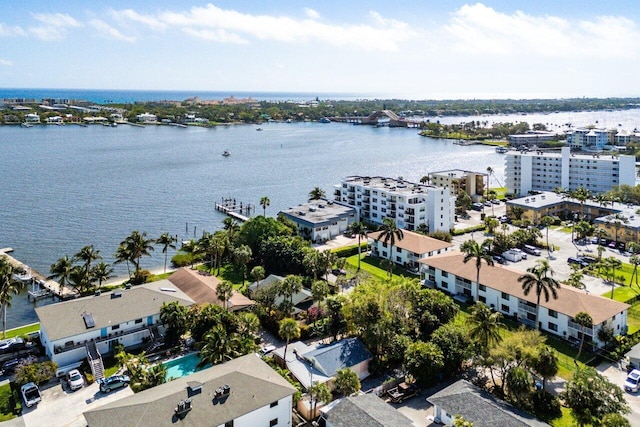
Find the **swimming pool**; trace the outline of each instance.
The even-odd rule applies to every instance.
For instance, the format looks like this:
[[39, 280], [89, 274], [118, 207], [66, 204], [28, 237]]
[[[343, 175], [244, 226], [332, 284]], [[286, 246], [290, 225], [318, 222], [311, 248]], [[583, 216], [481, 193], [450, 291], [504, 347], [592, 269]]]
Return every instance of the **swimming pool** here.
[[200, 367], [197, 366], [201, 359], [197, 353], [191, 353], [191, 354], [171, 360], [162, 364], [167, 367], [166, 379], [168, 380], [178, 378], [189, 375], [211, 366], [210, 364]]

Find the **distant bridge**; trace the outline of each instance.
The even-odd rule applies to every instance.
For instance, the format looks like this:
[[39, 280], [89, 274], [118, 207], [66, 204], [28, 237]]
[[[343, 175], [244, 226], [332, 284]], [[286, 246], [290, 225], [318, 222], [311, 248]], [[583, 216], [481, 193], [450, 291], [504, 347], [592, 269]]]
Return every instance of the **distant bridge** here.
[[331, 121], [368, 125], [380, 125], [379, 118], [381, 117], [385, 117], [389, 118], [388, 127], [418, 127], [421, 123], [418, 121], [412, 121], [398, 115], [390, 110], [380, 110], [382, 111], [377, 111], [366, 117], [360, 116], [334, 117], [330, 118]]

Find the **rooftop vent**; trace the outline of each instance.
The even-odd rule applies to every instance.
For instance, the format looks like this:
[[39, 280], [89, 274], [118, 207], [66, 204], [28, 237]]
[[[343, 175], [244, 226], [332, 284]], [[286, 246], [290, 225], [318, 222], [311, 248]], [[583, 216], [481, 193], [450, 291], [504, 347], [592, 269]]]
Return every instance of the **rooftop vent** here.
[[86, 328], [89, 329], [95, 327], [95, 321], [93, 317], [92, 313], [85, 313], [82, 315]]
[[180, 417], [184, 417], [192, 408], [191, 404], [192, 400], [188, 397], [187, 399], [179, 401], [176, 408], [174, 410], [176, 414]]
[[111, 299], [114, 299], [122, 297], [122, 293], [120, 292], [113, 292], [111, 295]]
[[188, 387], [188, 392], [191, 394], [199, 393], [200, 392], [203, 385], [203, 383], [196, 381], [190, 381], [186, 383]]

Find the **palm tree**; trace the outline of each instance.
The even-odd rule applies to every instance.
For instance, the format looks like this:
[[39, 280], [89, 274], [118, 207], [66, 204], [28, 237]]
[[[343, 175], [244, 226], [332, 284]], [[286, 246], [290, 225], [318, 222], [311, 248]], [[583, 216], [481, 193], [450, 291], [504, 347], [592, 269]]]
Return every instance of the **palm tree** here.
[[260, 281], [264, 279], [266, 274], [264, 267], [260, 266], [256, 266], [251, 270], [250, 275], [251, 279], [257, 283], [259, 289], [260, 285]]
[[246, 245], [242, 245], [234, 249], [233, 254], [235, 260], [242, 272], [242, 284], [244, 287], [246, 277], [247, 265], [251, 260], [252, 254], [251, 248]]
[[302, 287], [302, 280], [300, 276], [292, 275], [287, 275], [278, 285], [277, 291], [277, 295], [283, 297], [284, 302], [283, 304], [284, 310], [288, 315], [290, 312], [293, 308], [293, 295], [301, 291]]
[[571, 196], [579, 202], [581, 206], [581, 218], [584, 218], [584, 204], [591, 196], [590, 191], [585, 188], [581, 186], [578, 189], [573, 192]]
[[93, 245], [88, 245], [84, 247], [78, 252], [74, 255], [73, 260], [82, 261], [84, 264], [85, 274], [89, 275], [91, 264], [92, 262], [99, 259], [102, 259], [102, 256], [99, 255], [100, 251], [94, 249]]
[[542, 218], [540, 222], [546, 229], [546, 242], [548, 254], [549, 258], [551, 255], [551, 248], [549, 244], [549, 237], [548, 235], [550, 226], [554, 224], [556, 219], [552, 216], [547, 215]]
[[314, 382], [316, 383], [311, 384], [307, 391], [308, 391], [310, 397], [312, 402], [312, 408], [311, 417], [314, 418], [316, 417], [316, 413], [317, 403], [319, 402], [330, 403], [332, 396], [331, 392], [326, 383]]
[[379, 239], [383, 241], [385, 244], [389, 244], [389, 273], [391, 277], [392, 275], [393, 265], [392, 254], [396, 239], [401, 240], [405, 237], [402, 229], [398, 228], [395, 221], [390, 218], [384, 218], [380, 227], [381, 234], [379, 235]]
[[542, 259], [537, 261], [536, 260], [536, 265], [527, 269], [528, 273], [518, 278], [518, 281], [522, 283], [522, 286], [525, 297], [534, 288], [537, 296], [536, 315], [536, 323], [537, 329], [541, 329], [541, 322], [539, 321], [540, 307], [540, 299], [543, 294], [545, 298], [545, 302], [549, 301], [550, 294], [555, 299], [557, 299], [557, 289], [560, 289], [560, 285], [558, 281], [552, 277], [555, 273], [551, 268], [547, 260]]
[[136, 276], [138, 276], [140, 271], [140, 264], [142, 256], [150, 256], [150, 251], [154, 251], [153, 242], [154, 244], [154, 239], [147, 238], [147, 233], [145, 232], [141, 233], [136, 230], [123, 241], [131, 257], [131, 261], [134, 263]]
[[300, 328], [297, 323], [293, 318], [286, 318], [280, 321], [279, 330], [278, 332], [280, 337], [286, 341], [284, 353], [284, 360], [286, 360], [286, 354], [288, 345], [291, 339], [295, 339], [300, 337]]
[[637, 273], [638, 265], [640, 265], [640, 256], [633, 254], [629, 259], [629, 263], [634, 266], [634, 268], [631, 276], [629, 286], [631, 287], [633, 284], [633, 280], [635, 275], [635, 283], [637, 287], [638, 285], [638, 277]]
[[225, 218], [222, 223], [223, 223], [223, 229], [227, 232], [228, 238], [231, 244], [235, 243], [234, 242], [234, 238], [238, 231], [239, 231], [240, 227], [237, 221], [232, 217], [225, 217]]
[[592, 318], [588, 313], [584, 312], [578, 312], [574, 318], [574, 322], [581, 327], [581, 340], [578, 355], [577, 353], [576, 360], [579, 359], [583, 346], [585, 336], [584, 329], [586, 328], [590, 328], [593, 326], [593, 322]]
[[320, 311], [320, 303], [326, 298], [329, 293], [329, 288], [328, 283], [322, 280], [318, 280], [313, 282], [311, 288], [312, 295], [313, 301], [317, 302], [317, 310], [318, 316]]
[[22, 281], [16, 279], [14, 275], [24, 271], [20, 268], [16, 268], [14, 265], [10, 263], [7, 257], [3, 255], [0, 258], [0, 304], [2, 307], [3, 339], [6, 337], [6, 328], [7, 308], [11, 307], [11, 301], [14, 294], [18, 294], [24, 285]]
[[129, 278], [131, 278], [131, 273], [129, 264], [131, 260], [131, 254], [127, 246], [123, 241], [119, 246], [114, 256], [115, 258], [114, 264], [118, 264], [124, 262], [126, 263]]
[[91, 293], [93, 285], [93, 278], [91, 274], [85, 272], [83, 266], [74, 266], [71, 270], [69, 278], [71, 285], [82, 295], [86, 295]]
[[430, 181], [430, 179], [429, 175], [425, 175], [420, 178], [420, 183], [424, 184], [428, 184]]
[[233, 293], [233, 286], [231, 282], [224, 280], [216, 286], [216, 294], [218, 298], [222, 301], [224, 309], [228, 311], [228, 303]]
[[162, 251], [165, 255], [164, 268], [164, 273], [166, 273], [167, 266], [168, 250], [169, 248], [176, 249], [176, 243], [178, 239], [167, 232], [161, 234], [159, 238], [155, 240], [156, 244], [162, 245]]
[[471, 309], [471, 315], [469, 319], [470, 326], [469, 335], [471, 339], [479, 343], [482, 349], [486, 352], [494, 345], [498, 343], [502, 340], [500, 333], [500, 329], [503, 325], [501, 322], [502, 314], [498, 312], [492, 312], [486, 305], [481, 302], [477, 302]]
[[492, 172], [493, 174], [493, 168], [490, 166], [489, 165], [486, 169], [487, 173], [487, 199], [489, 198], [490, 182], [490, 177]]
[[611, 274], [610, 279], [612, 288], [611, 293], [611, 298], [612, 300], [614, 296], [615, 282], [615, 275], [616, 269], [619, 269], [622, 265], [622, 261], [612, 256], [605, 259], [607, 270], [611, 269]]
[[264, 196], [260, 199], [259, 205], [260, 204], [263, 209], [263, 216], [266, 216], [266, 209], [270, 204], [270, 200], [268, 197]]
[[91, 273], [93, 280], [97, 280], [99, 284], [98, 285], [99, 289], [101, 287], [102, 283], [112, 277], [111, 275], [114, 271], [112, 267], [108, 264], [104, 262], [100, 262], [93, 268]]
[[57, 280], [61, 287], [63, 287], [68, 284], [69, 284], [69, 280], [73, 266], [72, 260], [66, 255], [57, 260], [55, 263], [50, 266], [50, 274], [47, 279], [52, 279]]
[[488, 252], [477, 242], [473, 239], [464, 242], [459, 249], [465, 254], [462, 262], [466, 263], [471, 260], [475, 260], [477, 275], [474, 293], [473, 292], [472, 298], [476, 299], [478, 295], [478, 288], [480, 284], [480, 273], [483, 259], [489, 267], [494, 265], [494, 261]]
[[319, 187], [315, 186], [309, 193], [309, 201], [314, 200], [318, 200], [322, 199], [326, 197], [326, 194], [324, 190]]
[[350, 232], [358, 238], [358, 264], [357, 271], [359, 272], [361, 267], [360, 263], [361, 259], [361, 238], [367, 238], [367, 227], [361, 222], [353, 222], [349, 228]]

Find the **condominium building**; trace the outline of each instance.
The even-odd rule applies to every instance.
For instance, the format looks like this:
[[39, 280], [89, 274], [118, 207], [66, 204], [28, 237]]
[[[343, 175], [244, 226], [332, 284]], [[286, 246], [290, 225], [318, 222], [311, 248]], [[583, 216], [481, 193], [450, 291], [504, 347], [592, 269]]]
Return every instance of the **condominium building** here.
[[278, 215], [282, 215], [296, 224], [300, 235], [304, 238], [310, 239], [314, 243], [324, 242], [332, 239], [348, 230], [351, 224], [358, 220], [355, 208], [323, 199], [316, 200], [290, 208], [286, 210], [280, 211]]
[[611, 131], [606, 129], [586, 128], [579, 129], [575, 129], [567, 132], [567, 142], [570, 147], [575, 149], [591, 151], [602, 151], [605, 145], [611, 145], [614, 136], [616, 132], [615, 130]]
[[400, 229], [415, 230], [424, 223], [430, 231], [450, 231], [454, 224], [454, 205], [455, 201], [448, 188], [437, 187], [418, 183], [413, 183], [397, 178], [352, 176], [342, 180], [341, 184], [335, 186], [334, 196], [336, 201], [356, 208], [361, 220], [375, 224], [382, 224], [383, 218], [392, 218]]
[[582, 155], [572, 154], [569, 147], [563, 147], [561, 153], [555, 153], [536, 151], [524, 153], [510, 152], [506, 154], [506, 166], [505, 170], [507, 193], [517, 196], [527, 195], [531, 191], [551, 191], [557, 188], [564, 188], [572, 191], [582, 187], [594, 193], [603, 193], [624, 184], [635, 186], [636, 169], [634, 156], [620, 155], [621, 156], [595, 154], [591, 155]]
[[431, 184], [437, 187], [443, 187], [448, 188], [453, 196], [457, 196], [459, 191], [463, 190], [471, 197], [474, 202], [478, 202], [483, 197], [485, 190], [485, 181], [488, 173], [475, 172], [463, 170], [447, 170], [445, 171], [433, 172], [428, 174], [429, 179]]

